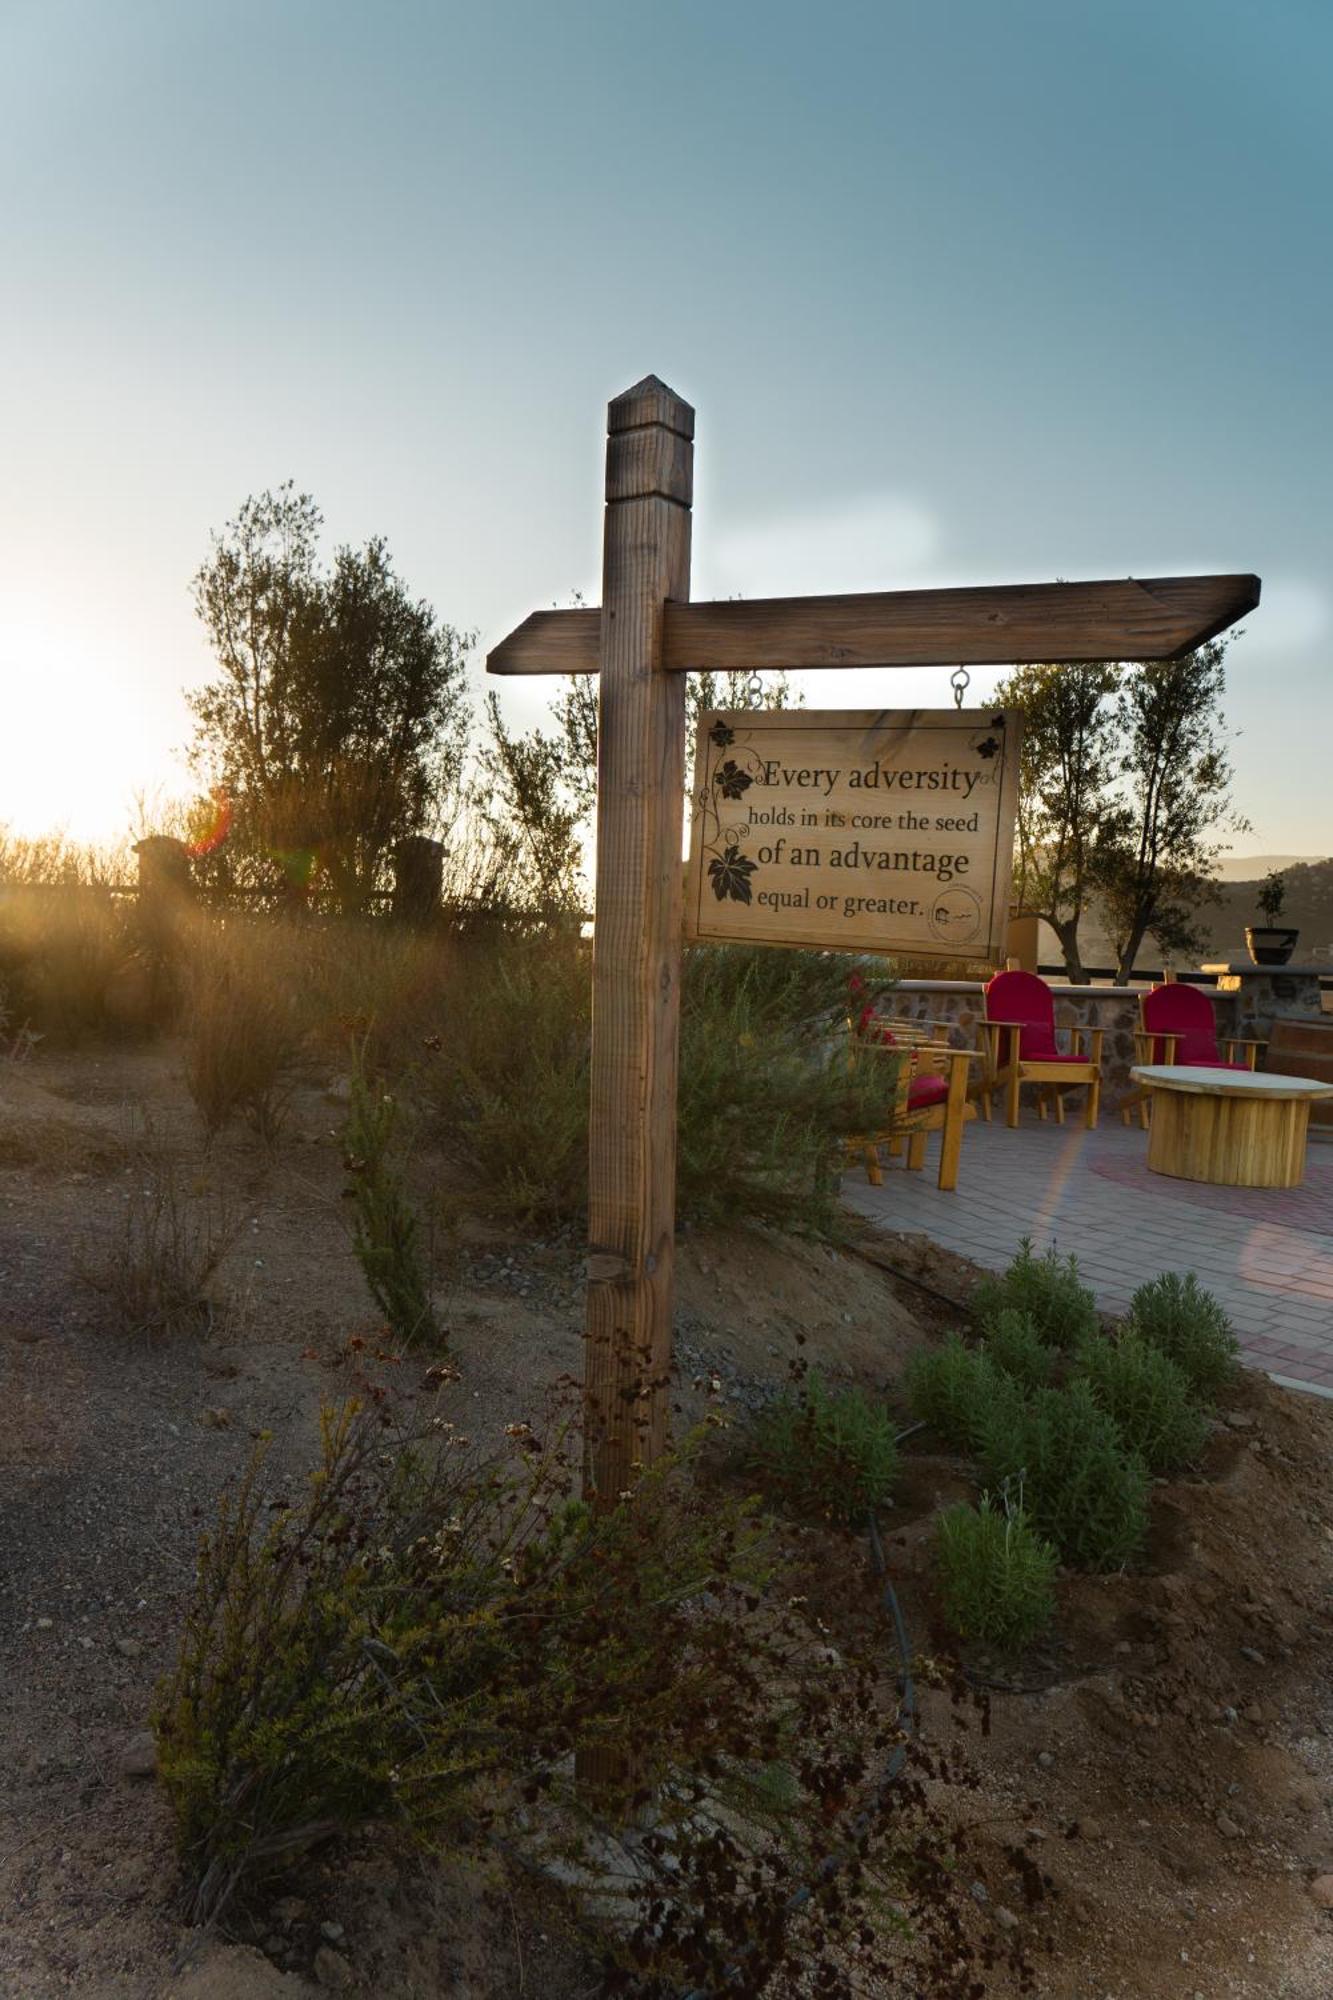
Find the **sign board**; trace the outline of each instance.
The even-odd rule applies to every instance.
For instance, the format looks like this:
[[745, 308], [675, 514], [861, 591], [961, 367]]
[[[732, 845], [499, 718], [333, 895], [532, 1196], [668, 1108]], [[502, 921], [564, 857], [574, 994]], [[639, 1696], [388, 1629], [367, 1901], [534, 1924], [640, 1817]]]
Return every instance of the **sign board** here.
[[699, 720], [684, 928], [689, 939], [801, 946], [963, 960], [1002, 960], [1010, 890], [1022, 718], [996, 710], [790, 711], [708, 712]]

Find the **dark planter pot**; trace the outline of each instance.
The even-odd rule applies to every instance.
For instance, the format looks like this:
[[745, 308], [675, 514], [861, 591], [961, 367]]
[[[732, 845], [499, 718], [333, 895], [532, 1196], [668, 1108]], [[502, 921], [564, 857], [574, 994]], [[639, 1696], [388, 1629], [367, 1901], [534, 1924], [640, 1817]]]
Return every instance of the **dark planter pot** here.
[[1298, 929], [1259, 926], [1247, 928], [1245, 933], [1247, 946], [1252, 960], [1255, 964], [1264, 966], [1285, 964], [1290, 960], [1299, 936]]

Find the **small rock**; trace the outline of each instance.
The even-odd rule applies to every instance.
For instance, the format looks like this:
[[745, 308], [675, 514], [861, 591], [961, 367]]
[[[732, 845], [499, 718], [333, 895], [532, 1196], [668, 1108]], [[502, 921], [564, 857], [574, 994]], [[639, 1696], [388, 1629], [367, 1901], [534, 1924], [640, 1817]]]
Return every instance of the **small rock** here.
[[141, 1642], [132, 1638], [119, 1638], [114, 1642], [116, 1650], [124, 1657], [131, 1660], [139, 1658], [142, 1654], [143, 1648]]
[[331, 1945], [339, 1945], [345, 1937], [345, 1930], [341, 1923], [329, 1919], [320, 1924], [320, 1936]]
[[999, 1927], [1007, 1931], [1017, 1930], [1019, 1921], [1014, 1913], [1004, 1906], [997, 1906], [994, 1913], [996, 1922]]
[[308, 1914], [308, 1905], [303, 1898], [292, 1895], [287, 1895], [278, 1899], [274, 1905], [274, 1916], [285, 1925], [291, 1925], [303, 1919]]
[[352, 1969], [347, 1959], [327, 1945], [323, 1943], [314, 1954], [313, 1969], [316, 1980], [320, 1986], [332, 1991], [349, 1991], [353, 1983]]
[[41, 1630], [49, 1630], [53, 1628], [54, 1622], [52, 1618], [48, 1616], [40, 1616], [36, 1621], [36, 1629]]
[[157, 1750], [154, 1735], [149, 1731], [142, 1731], [129, 1740], [122, 1751], [119, 1762], [121, 1776], [133, 1779], [152, 1778], [157, 1772]]
[[1238, 1839], [1243, 1837], [1243, 1830], [1229, 1815], [1219, 1812], [1216, 1816], [1215, 1825], [1224, 1838], [1231, 1839]]
[[1037, 1753], [1036, 1762], [1041, 1769], [1046, 1770], [1053, 1768], [1055, 1761], [1053, 1754], [1048, 1750], [1043, 1750]]
[[1098, 1841], [1105, 1838], [1105, 1830], [1100, 1821], [1093, 1818], [1084, 1818], [1076, 1822], [1074, 1830], [1081, 1839], [1092, 1841]]
[[1262, 1667], [1267, 1664], [1265, 1655], [1255, 1648], [1247, 1645], [1243, 1645], [1239, 1648], [1240, 1656], [1256, 1666]]
[[1324, 1873], [1314, 1878], [1309, 1885], [1309, 1892], [1313, 1900], [1322, 1908], [1333, 1909], [1333, 1873]]
[[1129, 1655], [1132, 1651], [1132, 1647], [1130, 1642], [1125, 1640], [1116, 1643], [1115, 1649], [1116, 1655]]
[[1255, 1418], [1245, 1412], [1233, 1411], [1226, 1415], [1225, 1422], [1231, 1428], [1237, 1430], [1247, 1430], [1254, 1428]]
[[984, 1905], [990, 1899], [985, 1884], [978, 1880], [970, 1884], [970, 1894], [976, 1903]]

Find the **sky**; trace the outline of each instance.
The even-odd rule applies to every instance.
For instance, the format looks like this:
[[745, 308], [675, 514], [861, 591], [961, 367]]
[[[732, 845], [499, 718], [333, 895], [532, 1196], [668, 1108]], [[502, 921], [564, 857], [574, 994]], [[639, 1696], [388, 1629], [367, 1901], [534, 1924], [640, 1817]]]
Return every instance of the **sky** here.
[[[0, 826], [115, 839], [148, 801], [185, 793], [186, 690], [211, 672], [189, 581], [243, 498], [292, 477], [323, 509], [330, 546], [385, 535], [402, 577], [452, 625], [479, 634], [474, 660], [532, 609], [598, 593], [605, 403], [653, 371], [698, 409], [693, 596], [759, 595], [1204, 571], [1258, 571], [1264, 598], [1228, 657], [1241, 851], [1328, 854], [1333, 633], [1333, 119], [1333, 11], [1324, 0], [872, 0], [484, 0], [0, 0], [0, 380]], [[948, 704], [946, 671], [806, 676], [813, 703], [868, 707]], [[517, 723], [538, 720], [547, 690], [507, 682], [502, 699]]]

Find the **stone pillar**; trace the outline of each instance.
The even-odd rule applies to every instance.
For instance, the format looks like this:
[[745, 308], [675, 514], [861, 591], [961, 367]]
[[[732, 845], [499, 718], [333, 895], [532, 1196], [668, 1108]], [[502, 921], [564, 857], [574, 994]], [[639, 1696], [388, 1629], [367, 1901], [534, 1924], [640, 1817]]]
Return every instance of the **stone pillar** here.
[[1234, 960], [1224, 964], [1203, 966], [1202, 971], [1216, 975], [1218, 995], [1231, 995], [1235, 1009], [1234, 1034], [1269, 1040], [1275, 1020], [1323, 1020], [1320, 975], [1327, 975], [1329, 968], [1310, 965], [1257, 966], [1247, 960]]
[[412, 835], [399, 842], [394, 849], [394, 881], [391, 907], [393, 916], [402, 921], [422, 926], [435, 922], [440, 914], [443, 884], [444, 843], [428, 836]]

